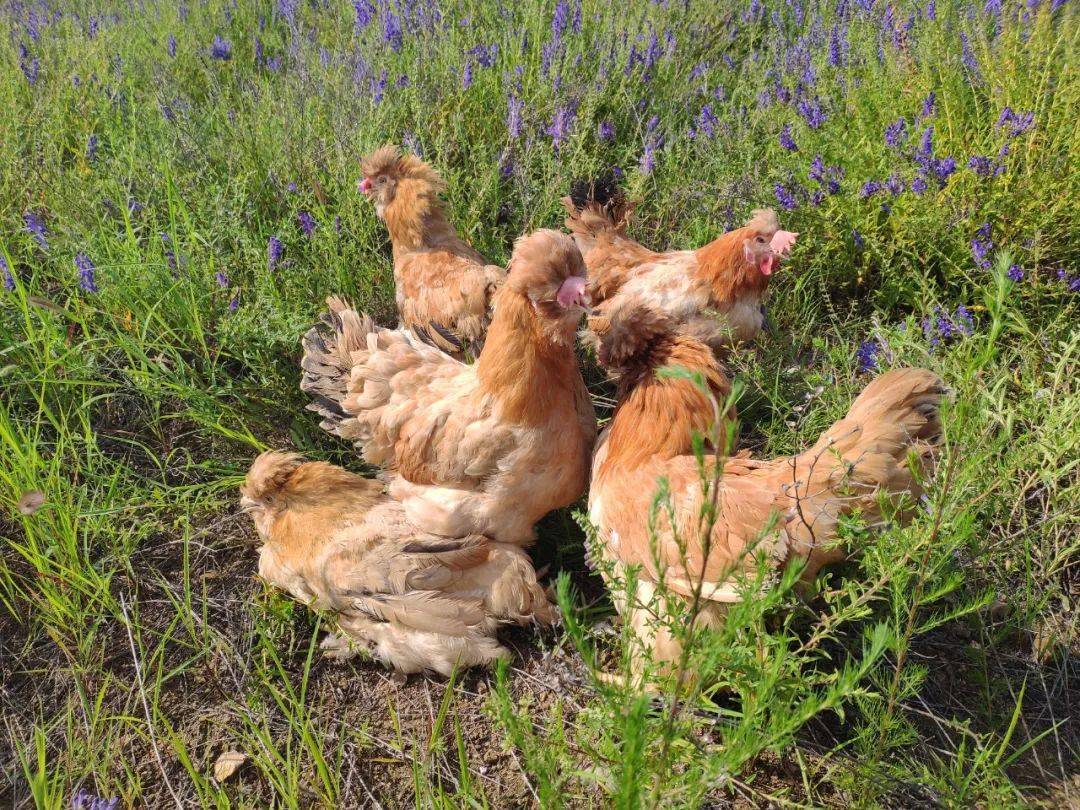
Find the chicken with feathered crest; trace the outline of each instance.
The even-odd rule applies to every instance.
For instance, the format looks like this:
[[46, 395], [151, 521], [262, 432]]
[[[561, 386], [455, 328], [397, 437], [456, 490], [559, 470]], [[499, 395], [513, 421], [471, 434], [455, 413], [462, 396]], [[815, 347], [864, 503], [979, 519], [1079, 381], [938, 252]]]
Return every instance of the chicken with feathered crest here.
[[569, 217], [565, 221], [583, 255], [588, 270], [590, 295], [595, 307], [588, 326], [597, 342], [601, 341], [610, 313], [619, 308], [644, 307], [661, 313], [677, 324], [702, 319], [714, 320], [722, 328], [710, 330], [712, 348], [719, 352], [738, 344], [752, 341], [763, 327], [762, 300], [771, 278], [783, 258], [789, 254], [798, 234], [780, 229], [774, 210], [755, 210], [745, 226], [723, 235], [699, 249], [664, 252], [652, 251], [626, 235], [626, 229], [633, 207], [609, 177], [595, 182], [575, 182], [570, 195], [562, 200]]
[[305, 336], [302, 387], [315, 400], [308, 407], [321, 415], [323, 428], [362, 447], [364, 459], [387, 470], [390, 496], [403, 501], [409, 519], [426, 531], [450, 537], [481, 534], [501, 542], [527, 545], [533, 541], [533, 526], [546, 512], [572, 504], [585, 490], [596, 427], [595, 414], [574, 353], [574, 336], [588, 300], [581, 256], [568, 235], [542, 229], [516, 242], [506, 282], [496, 295], [494, 317], [483, 349], [475, 364], [466, 365], [420, 339], [409, 329], [382, 329], [343, 302], [332, 297], [322, 323]]
[[[731, 390], [726, 375], [708, 346], [684, 327], [647, 309], [616, 312], [599, 352], [618, 381], [617, 406], [594, 455], [589, 501], [590, 518], [598, 530], [607, 571], [622, 581], [628, 568], [638, 568], [637, 591], [626, 599], [616, 594], [617, 606], [655, 661], [670, 664], [680, 659], [681, 642], [657, 617], [653, 599], [690, 601], [699, 587], [704, 606], [697, 621], [713, 627], [724, 619], [725, 604], [742, 599], [738, 575], [763, 560], [779, 568], [796, 560], [806, 564], [801, 576], [808, 581], [824, 565], [846, 558], [837, 540], [842, 517], [858, 512], [870, 526], [881, 521], [884, 501], [903, 511], [921, 496], [923, 476], [932, 467], [942, 429], [939, 410], [945, 389], [938, 375], [920, 368], [893, 369], [872, 381], [853, 403], [846, 416], [825, 431], [812, 447], [796, 456], [757, 460], [745, 452], [725, 457], [724, 448], [708, 447], [704, 470], [720, 465], [720, 480], [703, 485], [702, 468], [693, 451], [695, 435], [714, 436], [715, 421], [726, 418], [717, 407]], [[655, 510], [656, 522], [650, 531], [650, 513], [662, 479], [666, 484], [672, 507]], [[707, 532], [700, 522], [708, 499], [716, 498], [716, 519]], [[641, 676], [645, 657], [635, 658], [635, 676]], [[657, 374], [666, 367], [686, 370], [687, 374]]]
[[492, 297], [505, 278], [505, 270], [488, 262], [477, 251], [459, 237], [447, 219], [439, 194], [445, 190], [445, 182], [434, 168], [416, 156], [404, 153], [396, 146], [387, 144], [361, 159], [362, 178], [357, 187], [374, 202], [377, 215], [385, 222], [392, 241], [396, 302], [402, 325], [419, 330], [442, 349], [460, 358], [468, 354], [475, 356], [482, 345], [489, 322]]

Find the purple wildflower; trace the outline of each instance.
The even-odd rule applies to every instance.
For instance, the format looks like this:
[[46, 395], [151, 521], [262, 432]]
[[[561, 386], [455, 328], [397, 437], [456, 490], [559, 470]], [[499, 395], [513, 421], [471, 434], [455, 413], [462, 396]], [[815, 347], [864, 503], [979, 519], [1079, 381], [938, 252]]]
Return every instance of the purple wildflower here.
[[1008, 279], [1013, 282], [1019, 282], [1024, 279], [1025, 274], [1024, 270], [1017, 264], [1012, 264], [1008, 269], [1006, 274]]
[[927, 126], [922, 133], [920, 144], [915, 155], [915, 162], [926, 168], [930, 168], [933, 158], [933, 126]]
[[647, 176], [655, 169], [656, 151], [659, 145], [658, 139], [654, 137], [648, 137], [645, 142], [642, 155], [639, 162], [639, 167], [642, 174]]
[[936, 95], [932, 90], [924, 99], [920, 115], [920, 119], [924, 119], [932, 117], [935, 115], [936, 102]]
[[554, 10], [551, 25], [552, 38], [556, 41], [560, 40], [568, 27], [570, 14], [569, 10], [569, 6], [566, 0], [558, 0]]
[[892, 196], [898, 196], [905, 190], [905, 183], [898, 173], [893, 172], [886, 181], [885, 187]]
[[779, 135], [779, 142], [782, 148], [788, 151], [793, 152], [798, 151], [798, 147], [792, 136], [790, 124], [785, 124]]
[[353, 4], [355, 13], [355, 20], [354, 25], [356, 33], [363, 31], [376, 16], [376, 7], [368, 0], [355, 0]]
[[240, 292], [236, 291], [233, 296], [230, 300], [228, 306], [228, 313], [235, 313], [239, 309], [240, 303]]
[[224, 288], [228, 288], [231, 282], [227, 275], [223, 271], [219, 271], [215, 273], [215, 280], [219, 287]]
[[71, 798], [71, 810], [115, 810], [119, 803], [119, 797], [108, 798], [98, 797], [85, 790], [81, 790]]
[[507, 128], [511, 139], [516, 139], [521, 136], [523, 128], [522, 114], [524, 109], [524, 102], [512, 94], [508, 98]]
[[608, 142], [613, 141], [616, 136], [616, 132], [614, 124], [612, 122], [605, 120], [598, 125], [598, 136], [601, 141]]
[[1018, 113], [1014, 113], [1011, 107], [1006, 106], [999, 117], [997, 124], [997, 128], [1008, 128], [1010, 137], [1016, 137], [1028, 131], [1034, 124], [1034, 112]]
[[171, 57], [175, 57], [177, 52], [177, 42], [175, 36], [171, 33], [170, 33], [167, 40], [167, 54]]
[[397, 15], [387, 10], [384, 18], [383, 27], [383, 40], [390, 45], [392, 51], [396, 53], [400, 51], [403, 45], [403, 32], [401, 22]]
[[24, 215], [25, 228], [27, 232], [31, 234], [42, 249], [48, 250], [48, 243], [47, 239], [48, 231], [40, 215], [32, 211], [26, 211]]
[[886, 145], [891, 148], [896, 148], [906, 139], [906, 119], [902, 117], [886, 126], [884, 136]]
[[856, 358], [858, 362], [858, 370], [861, 372], [867, 372], [875, 370], [879, 367], [876, 357], [879, 352], [881, 347], [877, 339], [861, 342], [856, 352]]
[[298, 220], [301, 228], [305, 235], [309, 237], [313, 234], [316, 224], [314, 217], [307, 211], [302, 211], [298, 213]]
[[372, 90], [374, 103], [379, 104], [383, 100], [388, 83], [388, 72], [384, 70], [381, 72], [378, 80], [374, 82]]
[[928, 190], [928, 184], [925, 178], [921, 175], [917, 175], [913, 180], [911, 184], [911, 190], [916, 194], [920, 195]]
[[847, 30], [842, 28], [838, 24], [833, 26], [829, 39], [829, 45], [828, 64], [834, 67], [839, 67], [843, 65], [844, 59], [844, 54], [847, 49]]
[[231, 59], [232, 55], [232, 46], [230, 41], [221, 37], [222, 36], [216, 34], [210, 48], [210, 54], [211, 58], [222, 61], [227, 61]]
[[89, 293], [98, 293], [98, 287], [95, 281], [95, 268], [92, 262], [84, 252], [78, 252], [74, 259], [74, 264], [78, 272], [78, 278], [80, 287], [85, 291]]
[[276, 268], [283, 258], [284, 252], [284, 245], [277, 236], [270, 236], [268, 243], [267, 253], [268, 259], [268, 269], [272, 271]]
[[779, 204], [786, 209], [793, 209], [797, 207], [797, 201], [794, 192], [782, 184], [776, 184], [774, 188], [775, 195]]
[[470, 88], [473, 82], [473, 62], [471, 59], [467, 59], [464, 66], [462, 76], [462, 89], [467, 90]]
[[987, 177], [992, 175], [994, 170], [994, 163], [989, 157], [976, 155], [971, 157], [968, 162], [967, 166], [980, 176]]
[[964, 67], [974, 78], [978, 78], [980, 74], [978, 63], [967, 36], [965, 32], [960, 32], [961, 48], [961, 59]]
[[697, 127], [697, 131], [710, 139], [714, 138], [716, 126], [720, 122], [714, 113], [710, 104], [705, 104], [702, 108], [696, 121]]
[[862, 251], [865, 247], [865, 241], [862, 235], [856, 229], [852, 229], [852, 237], [854, 245], [856, 249]]
[[545, 131], [552, 139], [552, 143], [556, 153], [567, 140], [572, 130], [577, 111], [577, 104], [572, 102], [568, 104], [558, 106], [552, 121]]
[[825, 123], [827, 117], [818, 99], [808, 99], [804, 98], [797, 103], [797, 111], [803, 118], [811, 129], [818, 129]]
[[28, 83], [32, 86], [36, 84], [38, 80], [40, 72], [40, 61], [35, 57], [31, 57], [24, 47], [20, 47], [21, 52], [20, 63], [20, 67]]
[[973, 316], [970, 310], [965, 305], [961, 304], [957, 308], [954, 317], [954, 322], [961, 332], [966, 336], [970, 336], [974, 332], [975, 324]]
[[936, 21], [936, 4], [935, 0], [929, 0], [926, 7], [925, 11], [925, 15], [928, 20], [932, 21]]
[[0, 254], [0, 271], [3, 277], [2, 281], [4, 289], [10, 292], [15, 289], [15, 280], [4, 254]]
[[277, 8], [280, 15], [290, 27], [295, 26], [296, 22], [297, 4], [297, 0], [278, 0]]
[[932, 164], [933, 172], [942, 188], [948, 177], [957, 171], [957, 161], [951, 157], [944, 157], [946, 158], [935, 159]]
[[973, 257], [977, 265], [984, 269], [988, 269], [990, 266], [989, 256], [994, 246], [991, 236], [991, 227], [989, 222], [984, 222], [977, 230], [975, 235], [970, 244]]
[[868, 198], [875, 195], [882, 189], [882, 185], [878, 180], [870, 179], [865, 182], [861, 188], [859, 194], [860, 198]]
[[91, 134], [88, 138], [85, 154], [88, 162], [94, 162], [96, 158], [99, 141], [97, 134]]

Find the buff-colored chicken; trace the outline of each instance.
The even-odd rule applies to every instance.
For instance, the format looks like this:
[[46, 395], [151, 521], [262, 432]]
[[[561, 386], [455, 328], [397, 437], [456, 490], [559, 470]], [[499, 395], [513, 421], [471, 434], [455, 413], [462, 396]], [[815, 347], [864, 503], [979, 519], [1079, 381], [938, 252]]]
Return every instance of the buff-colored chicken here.
[[[604, 342], [624, 341], [624, 347], [602, 345], [620, 381], [616, 411], [595, 453], [589, 501], [591, 519], [599, 530], [604, 558], [622, 580], [628, 566], [640, 566], [638, 585], [629, 605], [616, 594], [617, 605], [655, 661], [670, 664], [680, 657], [680, 643], [647, 606], [655, 599], [691, 597], [699, 582], [705, 607], [700, 616], [701, 626], [715, 626], [724, 618], [725, 604], [742, 599], [736, 574], [754, 568], [763, 557], [779, 567], [797, 559], [806, 563], [802, 578], [809, 581], [823, 565], [844, 559], [847, 552], [836, 543], [840, 517], [858, 511], [871, 526], [881, 517], [881, 495], [900, 507], [922, 495], [917, 474], [908, 463], [912, 457], [924, 468], [930, 467], [941, 428], [938, 410], [944, 391], [940, 378], [925, 369], [903, 369], [887, 372], [870, 383], [842, 419], [826, 430], [812, 448], [794, 457], [756, 460], [743, 453], [723, 459], [715, 526], [705, 535], [698, 523], [706, 496], [692, 447], [693, 433], [709, 435], [729, 384], [708, 346], [645, 311], [626, 318], [617, 317]], [[667, 479], [674, 511], [675, 535], [664, 509], [659, 510], [654, 534], [651, 538], [647, 518], [661, 478]], [[695, 383], [683, 376], [655, 374], [664, 366], [684, 368], [706, 380], [715, 396], [707, 397]], [[636, 678], [641, 674], [644, 658], [634, 661]]]
[[574, 354], [574, 336], [586, 302], [584, 264], [569, 236], [543, 229], [516, 242], [506, 282], [496, 295], [495, 313], [483, 351], [474, 365], [463, 364], [405, 330], [382, 329], [337, 299], [329, 299], [328, 332], [312, 329], [305, 338], [302, 388], [316, 400], [308, 407], [323, 415], [323, 428], [362, 447], [365, 460], [388, 469], [390, 496], [403, 502], [409, 519], [424, 530], [453, 537], [479, 533], [500, 542], [530, 545], [535, 522], [549, 511], [572, 504], [585, 490], [596, 428], [595, 415]]
[[754, 339], [763, 327], [762, 301], [772, 274], [794, 243], [798, 234], [781, 230], [774, 211], [758, 209], [744, 227], [728, 232], [700, 249], [659, 253], [649, 249], [625, 235], [630, 209], [619, 190], [607, 182], [576, 184], [571, 194], [562, 201], [569, 215], [565, 223], [583, 255], [588, 270], [590, 295], [596, 310], [588, 325], [595, 338], [601, 341], [611, 312], [622, 307], [642, 306], [667, 315], [676, 323], [687, 323], [699, 319], [716, 321], [722, 328], [710, 331], [713, 337], [712, 348], [718, 352]]
[[495, 636], [498, 627], [508, 624], [551, 624], [558, 615], [538, 583], [528, 555], [516, 546], [494, 543], [477, 534], [453, 540], [417, 530], [405, 517], [403, 506], [383, 493], [382, 485], [324, 462], [305, 462], [298, 454], [272, 451], [261, 454], [252, 465], [241, 488], [241, 507], [251, 514], [262, 541], [258, 575], [308, 605], [335, 614], [340, 633], [324, 639], [323, 649], [338, 656], [363, 648], [385, 664], [404, 674], [432, 670], [448, 676], [454, 668], [484, 665], [510, 654]]
[[357, 187], [374, 201], [377, 214], [386, 223], [392, 242], [396, 301], [402, 325], [420, 330], [442, 349], [460, 358], [467, 353], [475, 357], [482, 345], [489, 322], [492, 297], [505, 278], [504, 269], [488, 263], [477, 251], [458, 237], [452, 225], [447, 221], [439, 194], [446, 185], [434, 168], [415, 156], [403, 153], [395, 146], [384, 146], [362, 159], [361, 168], [364, 176]]

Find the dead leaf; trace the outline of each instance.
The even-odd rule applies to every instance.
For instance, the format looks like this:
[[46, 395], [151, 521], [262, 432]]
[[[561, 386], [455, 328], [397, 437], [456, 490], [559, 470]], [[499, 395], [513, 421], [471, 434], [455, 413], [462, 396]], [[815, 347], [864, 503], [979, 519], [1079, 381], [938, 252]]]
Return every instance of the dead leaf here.
[[223, 782], [233, 776], [247, 760], [247, 755], [238, 751], [230, 750], [221, 754], [217, 759], [214, 765], [214, 779], [219, 783]]
[[17, 503], [17, 507], [19, 512], [24, 515], [31, 515], [43, 506], [46, 500], [44, 493], [38, 490], [31, 490], [23, 494], [19, 499]]
[[31, 295], [26, 298], [31, 304], [50, 311], [58, 313], [63, 313], [64, 309], [58, 305], [47, 299], [39, 296], [35, 296]]

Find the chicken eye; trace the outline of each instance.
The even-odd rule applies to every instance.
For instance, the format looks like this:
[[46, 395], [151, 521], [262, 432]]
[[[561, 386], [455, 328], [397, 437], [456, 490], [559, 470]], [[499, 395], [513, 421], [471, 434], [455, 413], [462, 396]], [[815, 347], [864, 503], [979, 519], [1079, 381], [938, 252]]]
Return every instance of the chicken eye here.
[[759, 235], [756, 238], [757, 243], [761, 244], [765, 244], [765, 240], [763, 236]]
[[376, 185], [385, 185], [387, 181], [387, 177], [385, 175], [379, 176], [376, 180]]

